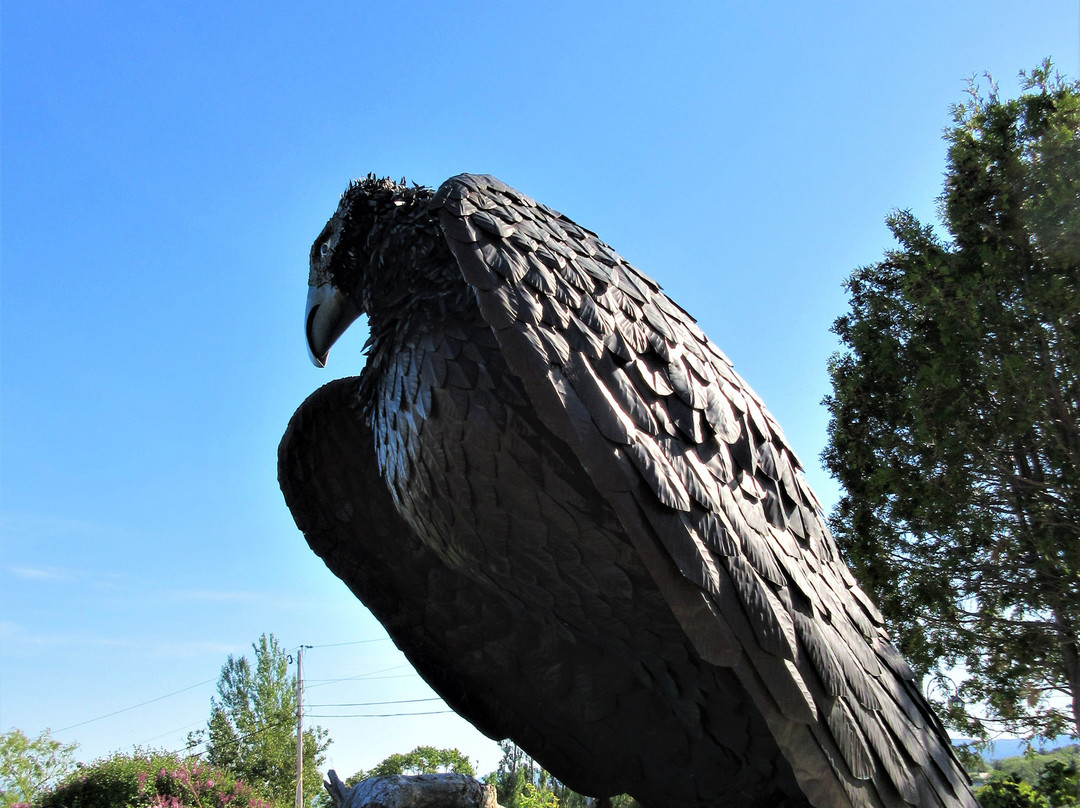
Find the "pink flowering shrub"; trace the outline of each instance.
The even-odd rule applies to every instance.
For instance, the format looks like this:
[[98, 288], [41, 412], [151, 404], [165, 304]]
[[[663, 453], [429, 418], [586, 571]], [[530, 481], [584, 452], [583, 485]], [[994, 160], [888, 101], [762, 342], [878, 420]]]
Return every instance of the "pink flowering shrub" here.
[[46, 793], [34, 808], [113, 808], [118, 805], [133, 808], [274, 808], [274, 806], [228, 772], [211, 767], [197, 758], [181, 759], [175, 755], [160, 753], [138, 753], [133, 755], [115, 755], [81, 768], [51, 791]]

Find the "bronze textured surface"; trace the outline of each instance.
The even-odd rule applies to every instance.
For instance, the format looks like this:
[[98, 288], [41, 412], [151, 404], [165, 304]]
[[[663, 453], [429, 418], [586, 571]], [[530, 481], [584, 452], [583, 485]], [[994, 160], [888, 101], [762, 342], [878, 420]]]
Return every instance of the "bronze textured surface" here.
[[[331, 285], [370, 319], [369, 359], [362, 377], [331, 382], [298, 409], [279, 448], [279, 478], [287, 502], [311, 546], [379, 619], [418, 671], [459, 713], [493, 738], [511, 737], [560, 780], [595, 797], [630, 792], [646, 806], [976, 806], [944, 731], [921, 696], [911, 672], [887, 638], [879, 612], [851, 579], [778, 425], [721, 352], [658, 286], [590, 232], [490, 176], [458, 175], [434, 192], [374, 178], [354, 182], [312, 249], [311, 285]], [[308, 338], [315, 357], [330, 349], [317, 324], [328, 312], [311, 306]]]

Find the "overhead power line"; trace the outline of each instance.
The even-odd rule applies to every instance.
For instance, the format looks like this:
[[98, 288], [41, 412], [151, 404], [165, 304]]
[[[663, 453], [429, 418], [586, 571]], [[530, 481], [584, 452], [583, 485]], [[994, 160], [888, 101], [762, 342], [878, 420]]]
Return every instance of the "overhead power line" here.
[[[294, 720], [291, 716], [285, 720], [267, 724], [245, 734], [226, 739], [229, 743], [234, 744], [238, 747], [243, 742], [255, 736], [267, 731], [283, 727], [292, 725]], [[186, 746], [181, 749], [174, 752], [173, 754], [180, 754], [183, 752], [190, 752], [200, 747], [206, 747], [208, 739], [191, 746]]]
[[164, 732], [151, 738], [145, 740], [137, 746], [141, 747], [154, 741], [164, 737], [173, 735], [175, 733], [201, 726], [205, 724], [205, 720], [201, 720], [196, 722]]
[[[54, 730], [53, 733], [61, 733], [159, 702], [172, 697], [217, 681], [219, 677], [214, 677], [156, 697]], [[347, 681], [417, 677], [415, 672], [401, 675], [383, 676], [376, 675], [411, 666], [404, 664], [390, 667], [342, 678], [321, 680], [306, 680], [310, 682], [318, 682], [317, 686]], [[330, 648], [390, 641], [388, 637], [334, 643], [312, 646], [305, 644], [304, 648]], [[385, 704], [408, 703], [415, 701], [438, 700], [436, 699], [409, 700], [333, 705], [313, 705], [317, 707], [346, 706], [375, 706]], [[160, 734], [149, 740], [156, 740], [178, 731], [197, 725], [203, 722], [196, 722], [185, 727]], [[251, 734], [256, 734], [267, 728], [263, 728]], [[381, 716], [355, 716], [359, 717], [383, 717]]]
[[326, 714], [310, 714], [306, 717], [317, 718], [386, 718], [395, 717], [424, 716], [453, 713], [453, 710], [448, 709], [446, 710], [424, 712], [409, 712], [386, 714], [350, 714], [346, 715]]
[[404, 700], [382, 701], [358, 703], [338, 703], [316, 704], [309, 703], [305, 706], [315, 708], [340, 707], [373, 706], [381, 706], [395, 704], [401, 704], [436, 701], [441, 701], [440, 697], [423, 698]]
[[380, 642], [386, 642], [390, 640], [389, 636], [388, 637], [378, 638], [366, 640], [346, 642], [328, 644], [304, 646], [304, 647], [313, 649], [337, 647]]
[[[308, 679], [308, 690], [334, 683], [352, 681], [373, 678], [392, 678], [390, 677], [377, 677], [374, 675], [400, 669], [410, 667], [408, 664], [403, 664], [355, 675], [350, 677], [346, 677], [334, 679]], [[316, 681], [319, 684], [309, 684]]]
[[[61, 728], [52, 731], [57, 733], [76, 728], [160, 701], [216, 681], [219, 677], [215, 677], [180, 689], [164, 695], [157, 697]], [[372, 677], [376, 674], [407, 667], [409, 665], [400, 665], [382, 669], [341, 679], [313, 680], [327, 684], [337, 682]], [[389, 637], [314, 646], [303, 646], [307, 648], [326, 648], [389, 641]], [[377, 677], [381, 678], [393, 678], [391, 677]]]
[[79, 727], [132, 710], [166, 699], [179, 694], [216, 681], [218, 677], [217, 677], [189, 686], [165, 695], [158, 697], [127, 707], [53, 731], [58, 733]]

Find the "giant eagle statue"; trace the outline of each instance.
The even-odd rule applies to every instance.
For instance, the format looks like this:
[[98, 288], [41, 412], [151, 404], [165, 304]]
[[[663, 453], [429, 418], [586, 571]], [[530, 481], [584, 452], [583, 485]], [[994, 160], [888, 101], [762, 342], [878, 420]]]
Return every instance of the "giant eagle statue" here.
[[976, 807], [966, 776], [910, 669], [889, 641], [880, 613], [851, 577], [779, 426], [723, 354], [660, 286], [583, 227], [490, 176], [460, 174], [434, 190], [369, 176], [351, 184], [311, 250], [306, 330], [313, 361], [323, 367], [332, 343], [360, 313], [368, 318], [367, 364], [359, 377], [334, 380], [311, 395], [293, 416], [279, 449], [279, 479], [289, 508], [311, 547], [371, 610], [419, 673], [455, 710], [491, 738], [511, 738], [564, 784], [596, 798], [629, 793], [647, 808], [816, 806], [822, 808]]

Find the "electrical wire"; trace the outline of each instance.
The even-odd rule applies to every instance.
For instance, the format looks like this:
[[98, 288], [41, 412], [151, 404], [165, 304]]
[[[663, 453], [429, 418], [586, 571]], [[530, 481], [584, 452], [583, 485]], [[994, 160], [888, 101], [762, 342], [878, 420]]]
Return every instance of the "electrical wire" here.
[[[268, 724], [241, 736], [236, 737], [229, 740], [238, 746], [243, 742], [266, 731], [294, 725], [294, 720], [291, 716], [287, 719], [273, 724]], [[172, 754], [178, 755], [183, 752], [191, 753], [200, 746], [205, 747], [208, 742], [205, 740], [190, 746], [186, 745], [182, 749], [174, 751]]]
[[309, 708], [346, 707], [367, 706], [378, 706], [396, 704], [401, 704], [436, 701], [441, 701], [442, 699], [438, 697], [423, 698], [404, 700], [384, 701], [357, 703], [312, 704], [305, 704], [305, 711]]
[[[160, 701], [216, 681], [220, 677], [216, 677], [181, 689], [124, 708], [61, 728], [52, 731], [56, 733], [62, 732], [79, 727]], [[318, 680], [307, 680], [328, 683], [361, 679], [376, 674], [407, 667], [407, 665], [401, 665], [382, 669], [342, 679]], [[303, 648], [322, 648], [346, 646], [388, 641], [389, 637], [314, 646], [304, 645]]]
[[218, 677], [217, 677], [189, 686], [165, 695], [158, 697], [127, 707], [53, 731], [58, 733], [79, 727], [135, 709], [144, 706], [166, 699], [179, 694], [216, 681]]
[[313, 714], [309, 715], [305, 713], [305, 717], [318, 718], [332, 718], [336, 719], [345, 718], [388, 718], [393, 717], [426, 716], [453, 713], [453, 710], [449, 709], [445, 710], [422, 712], [409, 712], [386, 714], [352, 714], [346, 715], [324, 714]]
[[143, 741], [139, 746], [151, 743], [151, 742], [170, 735], [199, 726], [204, 725], [205, 721], [201, 720], [196, 722], [177, 728], [168, 731]]
[[[375, 677], [375, 674], [383, 673], [404, 668], [411, 667], [407, 664], [403, 664], [364, 673], [349, 677], [345, 677], [336, 679], [317, 680], [313, 679], [305, 679], [305, 689], [312, 689], [334, 683], [359, 680], [369, 678], [393, 678], [391, 677]], [[308, 682], [317, 682], [309, 686]]]
[[384, 637], [382, 638], [378, 638], [366, 640], [317, 645], [305, 645], [304, 648], [312, 649], [328, 648], [364, 644], [390, 641], [390, 637]]
[[[54, 730], [53, 733], [60, 733], [83, 726], [158, 702], [217, 681], [221, 677], [215, 677], [160, 696]], [[408, 663], [367, 672], [350, 677], [321, 680], [305, 680], [306, 689], [339, 682], [416, 677], [415, 671], [408, 674], [388, 676], [376, 676], [378, 674], [409, 667]], [[362, 703], [311, 705], [318, 708], [327, 707], [372, 706], [394, 704], [399, 704], [440, 700], [436, 698]], [[319, 645], [308, 645], [298, 646], [306, 649], [330, 648], [389, 641], [388, 637]], [[200, 725], [201, 721], [163, 733], [143, 742], [148, 743], [176, 732]], [[238, 738], [238, 743], [259, 733], [283, 725], [268, 725]], [[316, 715], [311, 717], [343, 718], [358, 717], [393, 717], [393, 714], [365, 715], [350, 716], [326, 716]], [[186, 746], [175, 753], [178, 754], [205, 745], [205, 741], [190, 747]], [[433, 713], [403, 713], [397, 715], [429, 715]], [[317, 684], [307, 685], [309, 681]]]

